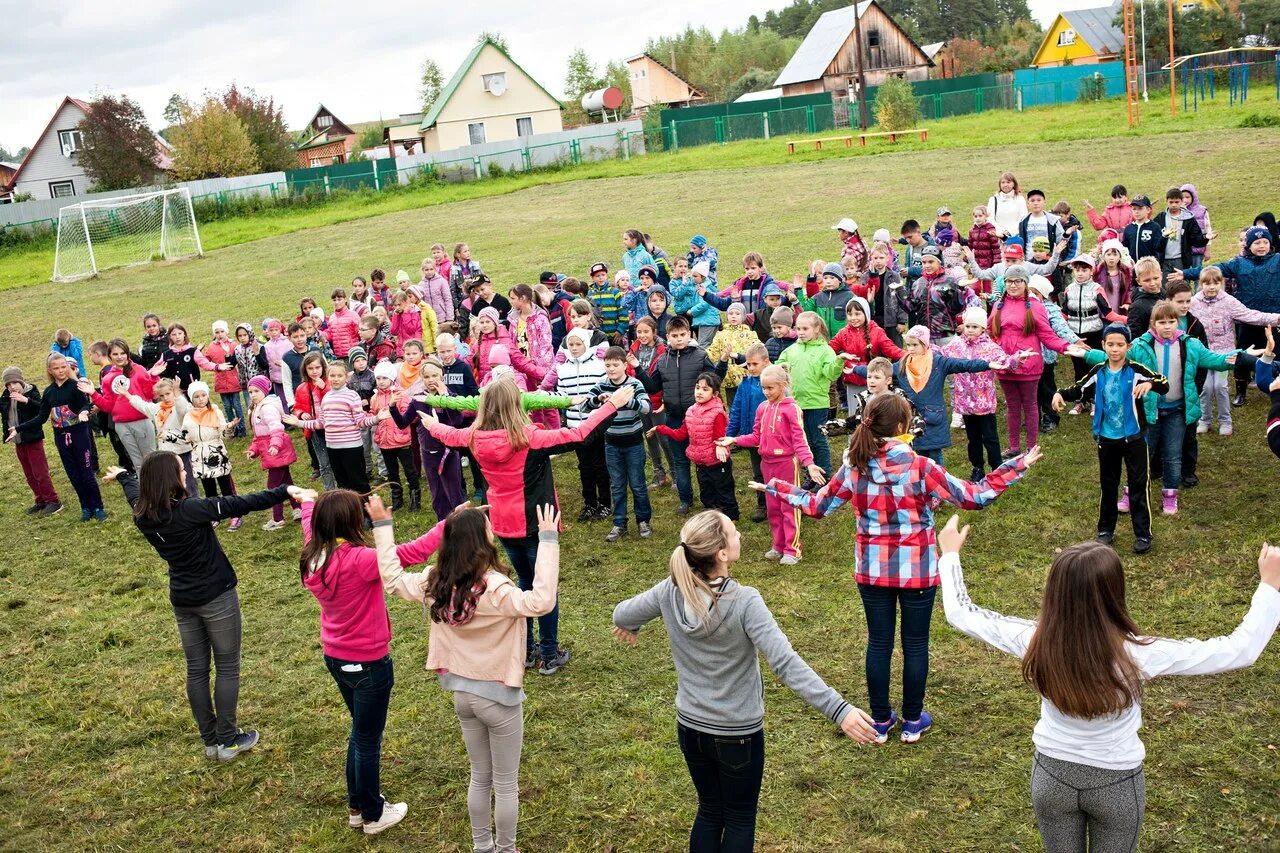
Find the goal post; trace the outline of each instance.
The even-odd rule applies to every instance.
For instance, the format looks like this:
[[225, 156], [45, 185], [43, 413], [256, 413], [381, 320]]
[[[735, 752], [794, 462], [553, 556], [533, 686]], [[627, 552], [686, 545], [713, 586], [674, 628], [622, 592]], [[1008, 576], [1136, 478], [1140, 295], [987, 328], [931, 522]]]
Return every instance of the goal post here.
[[111, 268], [147, 263], [157, 260], [176, 260], [203, 255], [189, 189], [180, 188], [80, 202], [61, 208], [59, 214], [52, 281], [67, 282], [87, 278]]

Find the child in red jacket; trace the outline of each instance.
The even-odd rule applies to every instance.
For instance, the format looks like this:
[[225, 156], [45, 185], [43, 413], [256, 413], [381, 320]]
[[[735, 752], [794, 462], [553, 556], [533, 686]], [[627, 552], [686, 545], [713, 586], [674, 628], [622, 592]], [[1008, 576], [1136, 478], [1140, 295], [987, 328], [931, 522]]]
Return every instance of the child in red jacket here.
[[728, 449], [717, 445], [717, 440], [726, 436], [727, 416], [719, 395], [721, 380], [715, 373], [705, 372], [698, 376], [693, 391], [694, 403], [686, 412], [683, 423], [676, 430], [661, 424], [646, 432], [646, 438], [655, 432], [674, 441], [688, 441], [687, 458], [695, 465], [702, 503], [706, 508], [718, 510], [736, 522], [740, 516], [732, 470]]
[[[651, 317], [642, 317], [635, 325], [636, 340], [631, 344], [628, 355], [628, 376], [635, 376], [638, 369], [652, 374], [657, 361], [665, 354], [666, 348], [658, 334], [657, 322]], [[670, 445], [655, 434], [647, 438], [647, 448], [654, 470], [653, 488], [665, 488], [670, 483], [664, 461], [668, 467], [673, 464], [670, 455]], [[658, 391], [650, 395], [651, 411], [641, 417], [646, 431], [651, 430], [654, 426], [665, 423], [665, 415], [662, 410], [662, 392]]]
[[[822, 469], [814, 463], [803, 429], [800, 411], [794, 399], [788, 395], [789, 379], [787, 372], [779, 366], [769, 366], [761, 372], [760, 381], [765, 400], [757, 409], [752, 433], [719, 439], [717, 443], [724, 448], [740, 447], [759, 448], [762, 478], [766, 482], [777, 480], [795, 484], [800, 482], [801, 465], [805, 467], [810, 478], [820, 484], [826, 481]], [[766, 506], [772, 537], [772, 546], [764, 555], [766, 559], [779, 559], [782, 565], [795, 565], [801, 558], [799, 538], [798, 511], [776, 496], [767, 496]]]

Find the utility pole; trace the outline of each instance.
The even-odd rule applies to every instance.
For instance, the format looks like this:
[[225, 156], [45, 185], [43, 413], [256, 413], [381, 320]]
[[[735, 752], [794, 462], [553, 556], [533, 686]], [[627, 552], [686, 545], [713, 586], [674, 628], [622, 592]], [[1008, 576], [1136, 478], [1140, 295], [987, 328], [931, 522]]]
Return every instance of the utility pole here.
[[858, 3], [855, 2], [855, 22], [854, 30], [856, 46], [857, 78], [857, 94], [859, 117], [859, 130], [866, 130], [869, 125], [865, 93], [866, 87], [865, 82], [863, 50]]
[[1142, 97], [1145, 103], [1148, 99], [1147, 76], [1146, 44], [1145, 29], [1145, 10], [1146, 0], [1138, 0], [1140, 15], [1140, 39], [1142, 87]]
[[1174, 31], [1174, 0], [1168, 0], [1168, 34], [1170, 62], [1169, 67], [1171, 102], [1171, 116], [1176, 115], [1176, 77]]

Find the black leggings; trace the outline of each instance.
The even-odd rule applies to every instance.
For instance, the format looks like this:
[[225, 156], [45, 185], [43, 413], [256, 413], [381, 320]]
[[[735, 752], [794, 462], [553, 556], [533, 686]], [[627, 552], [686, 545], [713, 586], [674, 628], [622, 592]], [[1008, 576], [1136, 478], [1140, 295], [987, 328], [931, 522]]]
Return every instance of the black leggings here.
[[235, 488], [231, 475], [229, 474], [213, 478], [200, 478], [200, 482], [205, 498], [212, 498], [217, 497], [220, 492], [223, 497], [232, 496], [236, 494]]
[[584, 506], [588, 508], [610, 507], [612, 505], [610, 479], [605, 460], [603, 439], [598, 435], [575, 447], [583, 494]]
[[365, 467], [363, 449], [361, 445], [353, 447], [326, 447], [331, 468], [338, 488], [354, 491], [363, 498], [370, 490], [367, 471]]
[[992, 471], [1003, 463], [999, 441], [998, 428], [995, 413], [981, 415], [962, 415], [968, 442], [968, 457], [972, 467], [977, 470], [984, 471], [984, 449]]
[[[1088, 371], [1089, 367], [1083, 357], [1071, 356], [1075, 382], [1080, 381]], [[1101, 348], [1101, 330], [1080, 335], [1083, 340], [1090, 348], [1097, 349]], [[1095, 387], [1092, 382], [1083, 392], [1080, 403], [1087, 405], [1092, 405], [1095, 394]]]
[[404, 468], [405, 478], [411, 491], [420, 489], [420, 476], [418, 466], [415, 464], [412, 445], [396, 448], [379, 448], [387, 470], [387, 477], [390, 482], [400, 484], [400, 469]]

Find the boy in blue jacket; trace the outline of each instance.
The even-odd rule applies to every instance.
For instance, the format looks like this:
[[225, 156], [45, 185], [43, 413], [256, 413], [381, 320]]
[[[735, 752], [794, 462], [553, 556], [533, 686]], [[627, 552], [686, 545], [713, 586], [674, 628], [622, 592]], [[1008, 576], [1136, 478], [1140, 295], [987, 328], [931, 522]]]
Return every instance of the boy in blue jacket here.
[[[747, 373], [739, 385], [729, 413], [726, 436], [733, 437], [752, 433], [757, 409], [765, 399], [760, 382], [760, 373], [771, 364], [766, 347], [758, 343], [747, 348], [745, 355]], [[756, 448], [748, 448], [756, 483], [764, 482], [761, 466], [761, 458]], [[753, 522], [764, 522], [767, 518], [764, 492], [757, 492], [757, 508], [752, 517]]]

